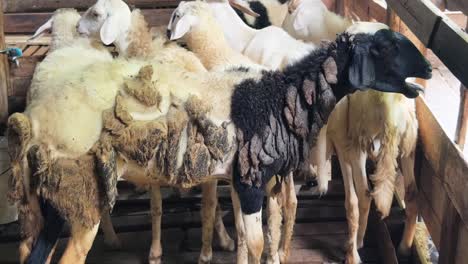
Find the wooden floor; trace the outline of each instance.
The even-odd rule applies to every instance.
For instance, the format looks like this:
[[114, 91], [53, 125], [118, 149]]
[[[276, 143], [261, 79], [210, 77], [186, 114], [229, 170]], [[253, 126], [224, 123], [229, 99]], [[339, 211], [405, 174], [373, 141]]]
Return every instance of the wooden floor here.
[[[304, 187], [300, 190], [297, 217], [297, 223], [295, 227], [291, 253], [288, 263], [341, 263], [344, 257], [344, 247], [347, 234], [347, 227], [344, 204], [344, 196], [342, 184], [339, 180], [332, 180], [330, 184], [330, 189], [327, 196], [320, 198]], [[146, 194], [130, 197], [123, 192], [113, 214], [113, 222], [122, 242], [122, 248], [118, 250], [111, 250], [104, 245], [102, 235], [99, 234], [87, 259], [87, 263], [146, 263], [151, 241], [149, 205]], [[163, 246], [163, 263], [196, 263], [199, 255], [201, 244], [201, 235], [199, 211], [200, 205], [200, 194], [192, 194], [180, 197], [174, 197], [174, 193], [170, 190], [165, 191], [164, 210], [162, 222], [163, 228], [162, 240]], [[17, 263], [17, 253], [18, 239], [17, 226], [13, 225], [10, 229], [0, 234], [0, 263]], [[364, 263], [383, 263], [376, 242], [381, 240], [374, 224], [370, 219], [369, 229], [364, 248], [359, 251]], [[220, 202], [226, 213], [224, 220], [230, 234], [235, 237], [231, 207], [227, 187], [220, 187]], [[402, 228], [402, 212], [395, 207], [392, 212], [392, 216], [386, 221], [397, 240]], [[216, 237], [212, 263], [235, 263], [235, 252], [226, 252], [218, 249]], [[67, 239], [65, 236], [60, 242], [57, 254], [61, 254]], [[409, 263], [407, 259], [399, 263]]]

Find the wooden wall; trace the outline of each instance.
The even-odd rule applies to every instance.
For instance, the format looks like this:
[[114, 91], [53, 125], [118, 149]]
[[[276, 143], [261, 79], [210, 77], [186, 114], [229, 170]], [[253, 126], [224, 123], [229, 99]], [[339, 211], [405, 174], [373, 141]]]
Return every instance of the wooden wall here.
[[[29, 34], [34, 32], [38, 27], [49, 19], [53, 11], [59, 8], [75, 8], [82, 12], [97, 1], [93, 0], [12, 0], [3, 0], [3, 8], [5, 15], [5, 20], [4, 29], [6, 34]], [[127, 3], [133, 7], [142, 8], [146, 18], [151, 26], [158, 26], [166, 24], [172, 12], [173, 8], [177, 6], [180, 0], [128, 0]]]

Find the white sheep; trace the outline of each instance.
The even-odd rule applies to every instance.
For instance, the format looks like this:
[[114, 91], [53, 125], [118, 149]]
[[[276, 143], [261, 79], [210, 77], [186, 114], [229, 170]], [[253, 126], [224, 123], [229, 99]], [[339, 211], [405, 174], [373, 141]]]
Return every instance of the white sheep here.
[[[171, 62], [180, 64], [182, 68], [195, 72], [202, 72], [206, 71], [198, 58], [192, 53], [174, 44], [165, 44], [165, 36], [157, 36], [155, 40], [152, 40], [148, 30], [147, 24], [139, 10], [130, 11], [129, 7], [122, 0], [99, 0], [95, 5], [88, 9], [79, 22], [78, 31], [83, 34], [93, 37], [98, 37], [105, 44], [114, 43], [122, 56], [130, 58], [142, 58], [150, 61], [154, 60]], [[214, 183], [207, 183], [202, 186], [202, 192], [205, 193], [202, 210], [202, 216], [206, 216], [203, 222], [203, 244], [200, 258], [208, 262], [211, 257], [211, 228], [215, 225], [220, 241], [221, 247], [228, 250], [234, 250], [234, 243], [227, 233], [222, 220], [222, 215], [219, 209], [217, 211], [215, 220], [211, 218], [216, 209], [216, 197], [205, 197], [211, 193], [213, 193]], [[160, 247], [160, 243], [157, 239], [160, 231], [153, 230], [154, 235], [153, 246], [150, 253], [150, 258], [158, 259], [162, 251]], [[153, 186], [151, 191], [153, 192], [152, 197], [161, 197], [153, 193], [161, 191], [157, 186]], [[106, 230], [113, 230], [107, 224], [109, 221], [105, 221]], [[153, 117], [150, 115], [145, 117], [140, 116], [145, 119]], [[154, 222], [160, 222], [160, 219], [155, 219]], [[156, 212], [163, 209], [155, 208]], [[153, 204], [160, 204], [160, 202], [156, 202]]]
[[234, 50], [243, 54], [251, 59], [255, 62], [265, 66], [270, 69], [279, 69], [298, 61], [313, 50], [315, 46], [311, 44], [307, 44], [294, 39], [281, 28], [275, 26], [271, 26], [258, 30], [251, 28], [245, 24], [230, 5], [243, 8], [240, 10], [252, 12], [244, 0], [232, 0], [228, 2], [227, 0], [207, 0], [210, 6], [216, 19], [220, 23], [227, 41]]
[[333, 40], [337, 34], [344, 32], [352, 23], [351, 19], [344, 18], [328, 10], [322, 0], [292, 0], [288, 2], [289, 11], [286, 15], [282, 24], [282, 28], [292, 36], [297, 39], [302, 40], [308, 43], [320, 43], [321, 39], [329, 40]]
[[171, 16], [170, 21], [167, 27], [167, 33], [170, 40], [182, 40], [192, 52], [194, 52], [208, 70], [213, 71], [221, 71], [236, 67], [245, 67], [261, 69], [267, 69], [255, 63], [247, 57], [233, 50], [229, 45], [223, 35], [223, 31], [214, 18], [212, 13], [207, 3], [202, 2], [181, 2]]

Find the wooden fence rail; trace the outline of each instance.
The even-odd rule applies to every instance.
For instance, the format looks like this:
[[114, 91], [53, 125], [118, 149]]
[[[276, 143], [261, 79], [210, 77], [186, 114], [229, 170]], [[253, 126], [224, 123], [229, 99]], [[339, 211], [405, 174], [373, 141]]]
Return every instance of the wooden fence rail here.
[[[418, 202], [421, 212], [432, 238], [440, 252], [439, 264], [465, 263], [468, 258], [468, 253], [465, 249], [468, 245], [468, 192], [468, 164], [460, 150], [449, 138], [423, 99], [419, 97], [416, 101], [417, 114], [419, 125], [420, 142], [419, 147], [420, 151], [417, 156], [416, 175], [419, 189]], [[387, 0], [388, 6], [393, 9], [414, 34], [426, 47], [431, 49], [459, 80], [467, 87], [468, 80], [468, 35], [464, 32], [430, 2], [426, 0]]]

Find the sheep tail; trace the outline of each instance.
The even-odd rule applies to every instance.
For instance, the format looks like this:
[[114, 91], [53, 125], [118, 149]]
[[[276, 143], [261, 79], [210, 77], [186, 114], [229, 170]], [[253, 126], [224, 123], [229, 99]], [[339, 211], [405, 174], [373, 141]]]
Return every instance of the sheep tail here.
[[117, 155], [112, 145], [110, 137], [106, 135], [101, 137], [99, 146], [97, 146], [95, 151], [96, 159], [96, 169], [100, 179], [105, 191], [105, 205], [111, 212], [115, 204], [118, 193], [117, 188], [118, 175], [117, 174]]
[[396, 178], [397, 174], [396, 172], [397, 166], [398, 144], [399, 140], [397, 134], [393, 132], [393, 136], [386, 136], [385, 144], [382, 145], [382, 149], [377, 157], [376, 168], [375, 173], [369, 177], [374, 186], [372, 193], [377, 209], [381, 213], [383, 218], [389, 215], [390, 210], [393, 199]]
[[32, 137], [31, 126], [29, 119], [26, 115], [19, 113], [14, 113], [8, 120], [7, 136], [8, 142], [8, 150], [11, 162], [12, 172], [9, 181], [9, 191], [7, 195], [10, 202], [13, 203], [25, 198], [25, 194], [23, 182], [23, 179], [25, 171], [23, 164], [28, 164], [24, 162], [26, 149]]

